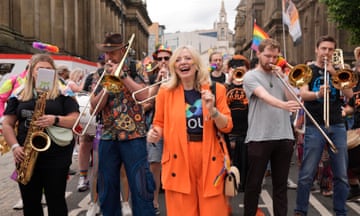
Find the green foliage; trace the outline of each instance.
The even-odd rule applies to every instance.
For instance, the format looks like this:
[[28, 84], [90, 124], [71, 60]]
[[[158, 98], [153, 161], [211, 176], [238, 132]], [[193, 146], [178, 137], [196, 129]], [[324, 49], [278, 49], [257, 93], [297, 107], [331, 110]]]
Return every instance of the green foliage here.
[[318, 0], [325, 4], [328, 8], [328, 13], [329, 19], [337, 24], [339, 28], [349, 31], [351, 35], [351, 44], [360, 44], [360, 0]]

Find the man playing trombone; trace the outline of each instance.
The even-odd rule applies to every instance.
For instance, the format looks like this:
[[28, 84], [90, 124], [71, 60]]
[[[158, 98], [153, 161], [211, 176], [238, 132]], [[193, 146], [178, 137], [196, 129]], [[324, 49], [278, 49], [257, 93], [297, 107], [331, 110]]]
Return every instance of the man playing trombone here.
[[[333, 197], [334, 201], [333, 209], [337, 215], [346, 215], [346, 209], [345, 204], [348, 194], [349, 187], [347, 173], [348, 160], [346, 130], [342, 115], [342, 108], [343, 102], [342, 95], [350, 99], [353, 95], [353, 91], [350, 86], [346, 86], [339, 89], [336, 89], [331, 82], [327, 82], [332, 77], [337, 76], [331, 60], [336, 47], [336, 42], [334, 38], [330, 36], [321, 36], [318, 40], [315, 47], [316, 61], [310, 65], [313, 75], [311, 81], [300, 88], [300, 96], [304, 101], [304, 105], [314, 117], [321, 127], [333, 142], [336, 148], [329, 147], [333, 151], [329, 151], [333, 174], [334, 193]], [[328, 143], [307, 115], [304, 139], [304, 148], [303, 159], [299, 173], [297, 198], [296, 202], [295, 215], [306, 215], [308, 210], [310, 190], [313, 184], [313, 179], [323, 151], [324, 145]], [[328, 106], [328, 110], [323, 108]]]
[[245, 211], [244, 216], [252, 216], [256, 214], [257, 210], [262, 181], [269, 159], [271, 163], [273, 190], [273, 203], [274, 215], [287, 216], [287, 182], [291, 157], [293, 152], [294, 138], [289, 112], [295, 112], [300, 109], [300, 104], [294, 100], [296, 96], [290, 94], [291, 89], [284, 88], [282, 81], [287, 82], [282, 79], [285, 75], [282, 71], [281, 67], [275, 66], [280, 52], [280, 43], [273, 39], [266, 39], [260, 42], [257, 54], [259, 60], [258, 67], [244, 74], [244, 88], [249, 101], [248, 128], [245, 143], [247, 143], [248, 153], [248, 170], [245, 188], [245, 195], [244, 199]]
[[[137, 77], [132, 77], [127, 73], [128, 69], [123, 64], [130, 48], [134, 37], [132, 36], [128, 44], [124, 44], [121, 35], [116, 33], [107, 36], [102, 44], [97, 44], [98, 49], [105, 53], [105, 59], [107, 63], [111, 68], [104, 72], [104, 77], [100, 80], [102, 88], [97, 88], [91, 98], [91, 106], [95, 113], [101, 112], [101, 119], [103, 127], [99, 148], [98, 185], [99, 198], [101, 210], [104, 216], [111, 215], [121, 215], [120, 194], [120, 166], [124, 163], [131, 194], [132, 208], [134, 216], [147, 215], [155, 215], [153, 204], [153, 192], [155, 189], [155, 185], [152, 174], [150, 173], [146, 149], [146, 132], [145, 117], [142, 105], [135, 103], [131, 93], [144, 87], [142, 80]], [[148, 92], [144, 91], [136, 95], [137, 99], [142, 100], [148, 97]]]

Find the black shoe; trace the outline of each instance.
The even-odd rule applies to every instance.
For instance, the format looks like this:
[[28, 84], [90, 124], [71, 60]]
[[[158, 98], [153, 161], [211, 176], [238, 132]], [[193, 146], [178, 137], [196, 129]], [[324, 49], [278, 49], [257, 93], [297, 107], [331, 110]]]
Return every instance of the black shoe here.
[[76, 171], [71, 169], [69, 169], [68, 174], [71, 175], [75, 175], [76, 173]]
[[352, 201], [356, 200], [360, 198], [360, 188], [358, 187], [353, 187], [355, 188], [351, 188], [349, 192], [349, 194], [347, 200], [348, 201]]

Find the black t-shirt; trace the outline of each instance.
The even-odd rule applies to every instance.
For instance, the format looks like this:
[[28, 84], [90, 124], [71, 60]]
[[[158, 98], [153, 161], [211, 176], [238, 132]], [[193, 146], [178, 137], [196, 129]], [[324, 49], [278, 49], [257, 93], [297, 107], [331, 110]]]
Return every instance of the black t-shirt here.
[[226, 75], [223, 73], [221, 73], [221, 76], [217, 77], [213, 76], [211, 72], [210, 78], [211, 76], [211, 79], [213, 82], [217, 82], [223, 84], [224, 84], [226, 79]]
[[185, 113], [186, 111], [186, 116], [187, 132], [191, 134], [201, 134], [203, 130], [203, 118], [201, 94], [199, 91], [193, 90], [185, 90], [185, 96], [186, 108]]
[[[11, 97], [8, 101], [6, 109], [4, 113], [6, 115], [13, 115], [15, 114], [18, 120], [17, 136], [17, 140], [21, 146], [23, 146], [26, 138], [30, 123], [32, 119], [33, 111], [35, 106], [36, 100], [34, 99], [27, 101], [20, 101], [15, 97]], [[71, 163], [74, 144], [74, 139], [71, 144], [64, 147], [59, 146], [52, 141], [50, 148], [46, 151], [40, 152], [36, 163], [36, 167], [47, 167], [45, 168], [55, 167], [59, 168], [68, 167]], [[66, 96], [61, 95], [53, 100], [46, 100], [45, 114], [51, 114], [55, 115], [64, 116], [70, 113], [75, 112], [79, 112], [79, 106], [73, 97]], [[46, 130], [43, 131], [46, 133]]]
[[231, 84], [227, 86], [227, 102], [230, 109], [233, 122], [236, 122], [236, 124], [233, 124], [233, 128], [230, 134], [234, 135], [245, 136], [247, 132], [248, 126], [248, 100], [246, 97], [244, 89], [242, 84], [240, 85]]
[[[336, 124], [344, 122], [342, 115], [343, 98], [340, 94], [340, 91], [333, 86], [331, 82], [329, 82], [330, 86], [329, 99], [329, 120], [330, 124]], [[323, 98], [311, 101], [305, 101], [304, 104], [305, 106], [314, 118], [319, 125], [324, 125], [324, 117]], [[320, 68], [313, 64], [309, 66], [312, 70], [312, 78], [309, 84], [309, 90], [315, 92], [319, 91], [320, 87], [324, 82], [324, 69]], [[312, 125], [313, 123], [310, 118], [306, 115], [306, 125]], [[331, 75], [329, 75], [329, 80], [331, 80]]]

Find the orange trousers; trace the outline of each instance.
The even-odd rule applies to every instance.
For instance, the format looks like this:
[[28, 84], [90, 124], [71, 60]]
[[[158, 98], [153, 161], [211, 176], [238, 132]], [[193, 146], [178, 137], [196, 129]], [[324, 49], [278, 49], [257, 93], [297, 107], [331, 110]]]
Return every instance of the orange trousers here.
[[[223, 193], [217, 196], [207, 197], [203, 197], [203, 187], [202, 180], [203, 182], [202, 169], [202, 145], [205, 143], [199, 142], [189, 142], [189, 161], [191, 186], [191, 190], [190, 194], [186, 194], [168, 190], [165, 190], [165, 197], [167, 213], [167, 216], [228, 216], [228, 204], [227, 199]], [[213, 181], [213, 179], [207, 179], [207, 181]]]

